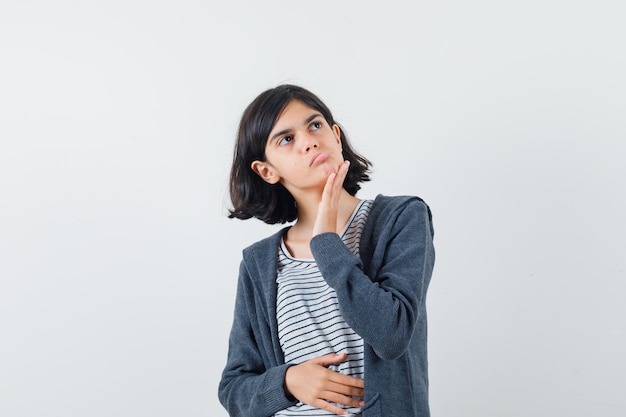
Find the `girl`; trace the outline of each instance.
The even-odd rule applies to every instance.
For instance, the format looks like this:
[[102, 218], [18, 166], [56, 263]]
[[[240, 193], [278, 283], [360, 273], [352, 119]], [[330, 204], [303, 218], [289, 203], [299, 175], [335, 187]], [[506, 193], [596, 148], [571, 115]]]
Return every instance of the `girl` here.
[[243, 219], [255, 217], [269, 224], [296, 222], [277, 233], [246, 248], [240, 267], [234, 318], [230, 336], [228, 357], [219, 387], [219, 399], [231, 416], [244, 417], [345, 415], [369, 417], [429, 417], [425, 297], [434, 264], [433, 232], [430, 210], [420, 198], [407, 196], [397, 197], [378, 196], [373, 200], [361, 200], [355, 197], [361, 182], [369, 180], [370, 162], [355, 152], [325, 104], [311, 92], [295, 85], [282, 85], [261, 93], [246, 109], [240, 123], [230, 180], [230, 193], [233, 206], [228, 217]]

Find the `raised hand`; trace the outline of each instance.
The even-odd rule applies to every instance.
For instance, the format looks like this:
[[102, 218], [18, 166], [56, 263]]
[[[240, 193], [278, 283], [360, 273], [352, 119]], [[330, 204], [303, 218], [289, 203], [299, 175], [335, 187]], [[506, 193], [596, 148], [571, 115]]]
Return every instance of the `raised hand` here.
[[327, 180], [322, 194], [322, 198], [318, 208], [317, 216], [313, 228], [313, 236], [324, 233], [329, 232], [337, 233], [337, 223], [339, 202], [339, 198], [343, 191], [343, 183], [349, 169], [349, 161], [344, 161], [339, 167], [336, 173], [331, 173]]
[[340, 363], [347, 359], [347, 354], [331, 354], [318, 357], [297, 365], [289, 367], [285, 376], [285, 387], [292, 396], [305, 403], [318, 408], [323, 409], [338, 415], [345, 415], [347, 411], [330, 403], [329, 401], [346, 406], [359, 407], [363, 406], [364, 384], [363, 380], [336, 372], [328, 369], [329, 365]]

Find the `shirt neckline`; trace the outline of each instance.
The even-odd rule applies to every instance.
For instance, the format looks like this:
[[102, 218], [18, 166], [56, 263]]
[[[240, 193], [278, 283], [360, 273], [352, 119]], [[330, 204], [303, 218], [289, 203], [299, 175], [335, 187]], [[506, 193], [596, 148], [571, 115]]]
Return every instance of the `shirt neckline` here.
[[[280, 247], [283, 253], [288, 259], [303, 262], [315, 262], [315, 258], [300, 258], [292, 256], [285, 244], [284, 241], [285, 232], [281, 237], [280, 243]], [[366, 200], [362, 199], [356, 206], [352, 213], [343, 230], [339, 235], [342, 239], [352, 224], [357, 214], [360, 210]]]

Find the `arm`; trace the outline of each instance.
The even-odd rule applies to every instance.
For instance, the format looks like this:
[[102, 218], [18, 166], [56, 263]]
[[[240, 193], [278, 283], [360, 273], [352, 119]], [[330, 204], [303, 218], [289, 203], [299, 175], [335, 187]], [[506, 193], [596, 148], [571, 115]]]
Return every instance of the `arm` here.
[[241, 263], [234, 319], [231, 331], [227, 364], [224, 370], [219, 387], [219, 399], [231, 416], [266, 417], [297, 403], [296, 399], [337, 414], [344, 414], [346, 411], [331, 404], [326, 400], [356, 407], [362, 405], [362, 401], [354, 397], [363, 398], [363, 380], [331, 371], [328, 366], [346, 360], [347, 354], [329, 355], [314, 358], [298, 365], [284, 364], [278, 359], [266, 320], [267, 306], [263, 306], [263, 298], [258, 296], [265, 290], [253, 286], [244, 261]]
[[434, 262], [434, 252], [428, 208], [422, 201], [416, 199], [407, 203], [389, 217], [382, 219], [383, 224], [374, 225], [376, 245], [371, 256], [380, 258], [380, 267], [370, 272], [371, 277], [364, 273], [362, 260], [351, 253], [336, 233], [321, 233], [311, 240], [311, 249], [324, 278], [336, 291], [342, 313], [348, 323], [374, 350], [382, 359], [394, 359], [403, 354], [410, 341], [417, 322], [425, 310], [425, 298]]
[[254, 308], [254, 301], [259, 299], [255, 297], [253, 286], [244, 262], [241, 262], [235, 307], [235, 313], [229, 341], [229, 348], [227, 362], [218, 389], [218, 395], [221, 403], [227, 410], [230, 416], [243, 417], [267, 417], [294, 404], [293, 398], [288, 398], [285, 392], [284, 385], [285, 374], [289, 365], [268, 363], [274, 356], [266, 350], [266, 342], [270, 337], [268, 328], [265, 340], [260, 334], [262, 321], [256, 316]]

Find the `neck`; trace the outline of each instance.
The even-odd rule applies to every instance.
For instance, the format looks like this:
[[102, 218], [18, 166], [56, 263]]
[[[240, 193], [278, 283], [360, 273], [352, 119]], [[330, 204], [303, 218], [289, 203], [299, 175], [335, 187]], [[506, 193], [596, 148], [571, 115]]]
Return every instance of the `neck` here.
[[[298, 207], [298, 218], [294, 227], [300, 236], [306, 236], [311, 237], [314, 225], [317, 217], [319, 205], [321, 201], [321, 193], [313, 195], [309, 195], [302, 197], [296, 198], [296, 202]], [[339, 198], [339, 202], [337, 220], [337, 226], [336, 230], [340, 231], [345, 227], [359, 201], [359, 199], [351, 195], [344, 189]]]

